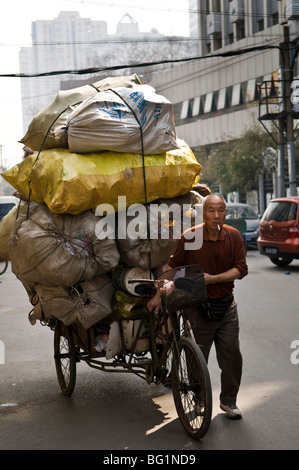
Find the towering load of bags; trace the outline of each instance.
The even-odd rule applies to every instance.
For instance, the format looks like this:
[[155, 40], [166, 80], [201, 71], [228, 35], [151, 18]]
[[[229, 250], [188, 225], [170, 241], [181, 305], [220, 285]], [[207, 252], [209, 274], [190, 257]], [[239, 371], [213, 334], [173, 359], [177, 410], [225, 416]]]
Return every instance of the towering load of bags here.
[[[116, 77], [58, 94], [54, 101], [34, 118], [21, 142], [31, 149], [24, 160], [2, 175], [25, 200], [11, 229], [8, 250], [13, 272], [23, 284], [34, 307], [34, 312], [30, 317], [32, 324], [37, 319], [59, 318], [64, 324], [79, 323], [86, 329], [111, 314], [118, 286], [115, 282], [117, 268], [137, 269], [139, 275], [148, 278], [154, 268], [160, 269], [174, 250], [178, 241], [174, 234], [175, 225], [183, 231], [183, 212], [202, 203], [201, 195], [191, 189], [198, 183], [201, 168], [188, 145], [176, 137], [172, 105], [152, 88], [143, 84], [137, 74], [129, 77]], [[164, 227], [160, 215], [152, 208], [163, 207], [166, 212], [174, 205], [181, 209], [178, 216], [168, 220]], [[155, 229], [149, 234], [148, 220]], [[136, 229], [132, 237], [132, 225]], [[167, 228], [167, 236], [162, 235]]]

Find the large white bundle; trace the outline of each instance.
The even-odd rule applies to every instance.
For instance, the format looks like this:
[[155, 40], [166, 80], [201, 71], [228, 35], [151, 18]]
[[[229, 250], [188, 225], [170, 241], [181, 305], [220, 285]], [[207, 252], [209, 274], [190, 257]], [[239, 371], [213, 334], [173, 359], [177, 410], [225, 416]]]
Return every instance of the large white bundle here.
[[99, 220], [90, 210], [76, 216], [68, 214], [52, 214], [45, 204], [30, 203], [29, 218], [24, 214], [17, 219], [10, 236], [9, 245], [9, 253], [13, 272], [22, 282], [31, 283], [39, 283], [49, 286], [72, 286], [80, 282], [92, 279], [100, 274], [106, 273], [118, 265], [119, 255], [115, 240], [107, 238], [103, 240], [96, 238], [96, 225]]
[[[107, 150], [119, 152], [142, 153], [140, 125], [142, 129], [144, 155], [156, 155], [177, 148], [173, 110], [172, 104], [164, 97], [155, 93], [154, 89], [147, 85], [136, 85], [131, 89], [123, 87], [98, 93], [83, 101], [69, 116], [66, 127], [67, 131], [68, 145], [71, 152], [84, 153], [97, 152], [103, 150]], [[63, 128], [56, 131], [59, 136]]]
[[75, 107], [84, 100], [100, 91], [102, 91], [117, 87], [132, 87], [136, 84], [141, 84], [142, 82], [136, 74], [130, 76], [108, 77], [91, 85], [86, 85], [68, 90], [60, 90], [54, 100], [34, 117], [31, 122], [25, 135], [20, 142], [36, 151], [40, 151], [42, 147], [45, 151], [45, 149], [61, 147], [67, 147], [67, 140], [62, 137], [57, 139], [54, 132], [55, 126], [62, 126], [66, 124], [68, 118]]

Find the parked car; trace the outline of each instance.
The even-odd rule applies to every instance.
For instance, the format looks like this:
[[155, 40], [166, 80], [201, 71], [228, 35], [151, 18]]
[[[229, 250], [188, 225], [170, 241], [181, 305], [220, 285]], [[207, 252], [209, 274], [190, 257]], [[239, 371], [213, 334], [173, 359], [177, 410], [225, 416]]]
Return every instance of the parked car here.
[[226, 224], [231, 225], [235, 227], [239, 230], [242, 235], [247, 246], [257, 248], [257, 241], [259, 233], [259, 225], [260, 219], [258, 215], [248, 204], [240, 203], [227, 203], [227, 212], [225, 222]]
[[19, 203], [19, 199], [13, 196], [0, 196], [0, 222], [4, 216], [8, 214], [8, 213], [13, 207]]
[[269, 204], [264, 213], [260, 223], [258, 243], [258, 248], [260, 253], [269, 257], [274, 264], [280, 266], [287, 266], [295, 259], [299, 259], [299, 197], [295, 197], [274, 198]]

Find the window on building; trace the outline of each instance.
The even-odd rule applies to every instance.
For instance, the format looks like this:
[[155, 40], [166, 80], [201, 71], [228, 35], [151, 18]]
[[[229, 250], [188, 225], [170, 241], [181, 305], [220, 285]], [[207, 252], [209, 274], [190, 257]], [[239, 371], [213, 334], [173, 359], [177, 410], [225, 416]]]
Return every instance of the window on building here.
[[213, 97], [213, 92], [211, 92], [206, 95], [204, 107], [204, 113], [208, 113], [212, 111], [213, 109], [214, 102]]
[[241, 104], [241, 84], [237, 84], [233, 86], [232, 93], [231, 106], [236, 106], [240, 104]]
[[257, 94], [256, 79], [252, 79], [248, 81], [247, 84], [245, 95], [245, 102], [248, 102], [253, 101], [257, 99]]
[[272, 74], [267, 74], [263, 76], [261, 81], [262, 85], [260, 93], [261, 98], [268, 97], [273, 95], [273, 79]]
[[232, 100], [232, 91], [233, 87], [231, 86], [230, 86], [226, 88], [227, 105], [228, 107], [231, 102]]
[[237, 40], [240, 40], [245, 38], [245, 26], [244, 21], [241, 21], [237, 23], [237, 28], [236, 26], [237, 32]]
[[193, 102], [192, 113], [192, 117], [195, 117], [199, 115], [201, 111], [201, 98], [199, 97], [195, 97]]
[[227, 95], [226, 88], [224, 88], [220, 90], [219, 91], [217, 103], [217, 110], [219, 110], [224, 109], [227, 105]]
[[222, 42], [221, 33], [218, 33], [214, 35], [214, 50], [220, 49], [222, 46]]
[[209, 0], [206, 0], [206, 14], [209, 14], [210, 13]]
[[263, 18], [259, 20], [258, 21], [258, 31], [260, 31], [264, 30], [264, 20]]
[[275, 25], [279, 23], [279, 16], [278, 12], [274, 12], [276, 13], [273, 13], [272, 18], [272, 24]]
[[180, 119], [186, 119], [188, 117], [189, 109], [189, 100], [185, 100], [182, 104], [181, 112], [180, 117]]
[[217, 12], [221, 12], [221, 4], [220, 0], [213, 0], [213, 11]]

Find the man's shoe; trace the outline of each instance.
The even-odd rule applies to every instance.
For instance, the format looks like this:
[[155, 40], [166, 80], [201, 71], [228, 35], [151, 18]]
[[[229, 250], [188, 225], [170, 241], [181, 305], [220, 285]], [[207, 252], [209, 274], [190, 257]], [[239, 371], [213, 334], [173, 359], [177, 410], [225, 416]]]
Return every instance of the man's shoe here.
[[233, 419], [241, 419], [242, 417], [241, 411], [239, 409], [236, 405], [225, 405], [221, 403], [220, 404], [220, 408], [224, 411], [225, 411], [228, 418]]

